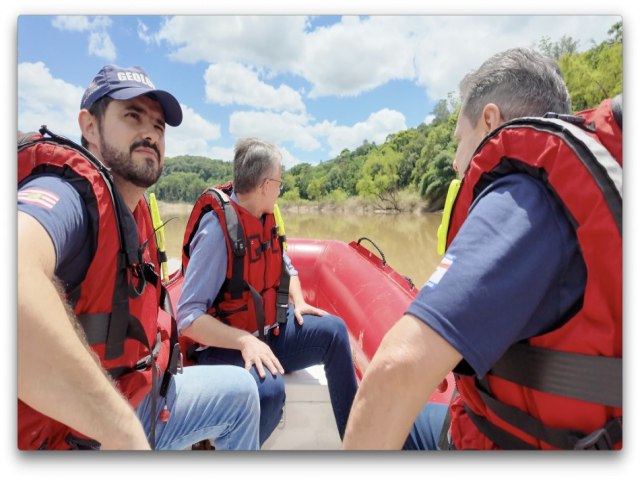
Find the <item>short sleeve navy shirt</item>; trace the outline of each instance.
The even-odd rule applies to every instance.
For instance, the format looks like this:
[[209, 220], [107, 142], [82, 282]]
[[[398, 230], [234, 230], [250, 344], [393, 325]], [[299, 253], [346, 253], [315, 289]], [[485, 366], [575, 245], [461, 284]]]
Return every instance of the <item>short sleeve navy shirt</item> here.
[[513, 174], [497, 180], [487, 187], [472, 204], [468, 217], [459, 231], [439, 266], [421, 290], [406, 312], [425, 322], [457, 350], [478, 376], [484, 376], [491, 367], [513, 343], [554, 329], [576, 303], [581, 301], [586, 282], [586, 269], [573, 228], [559, 203], [542, 183], [525, 174]]
[[[51, 175], [42, 175], [30, 180], [20, 187], [18, 191], [24, 194], [18, 196], [18, 210], [30, 215], [42, 225], [49, 235], [53, 243], [56, 256], [55, 274], [63, 283], [66, 288], [71, 288], [76, 286], [82, 281], [91, 261], [90, 226], [87, 212], [84, 202], [77, 191], [68, 182], [57, 176]], [[40, 197], [30, 200], [27, 192], [39, 192]]]

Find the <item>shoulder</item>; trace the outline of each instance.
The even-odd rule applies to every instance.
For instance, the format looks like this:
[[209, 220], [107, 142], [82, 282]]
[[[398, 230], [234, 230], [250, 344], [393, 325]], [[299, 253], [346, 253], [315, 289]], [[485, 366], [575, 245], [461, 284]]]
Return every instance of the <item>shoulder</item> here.
[[472, 223], [477, 220], [486, 220], [491, 222], [506, 223], [522, 222], [523, 227], [534, 228], [538, 225], [548, 225], [548, 221], [559, 222], [570, 227], [562, 205], [550, 188], [541, 181], [527, 174], [511, 174], [494, 181], [481, 192], [471, 205], [468, 222]]
[[51, 175], [44, 175], [32, 179], [21, 185], [18, 190], [17, 201], [18, 199], [18, 209], [37, 218], [44, 216], [57, 216], [64, 217], [68, 215], [77, 215], [84, 216], [86, 211], [85, 204], [78, 191], [67, 181], [57, 176]]

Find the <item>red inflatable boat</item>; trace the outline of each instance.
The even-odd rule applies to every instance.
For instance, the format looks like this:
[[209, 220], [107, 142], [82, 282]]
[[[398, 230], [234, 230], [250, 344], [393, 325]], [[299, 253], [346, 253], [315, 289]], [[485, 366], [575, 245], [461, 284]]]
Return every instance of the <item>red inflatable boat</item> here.
[[[287, 239], [287, 253], [298, 271], [304, 294], [308, 303], [343, 318], [349, 331], [357, 377], [361, 378], [383, 337], [393, 324], [402, 317], [407, 307], [419, 291], [410, 279], [401, 275], [387, 263], [383, 252], [370, 239], [362, 238], [347, 244], [341, 241], [327, 240]], [[442, 387], [447, 387], [443, 392], [436, 391], [428, 400], [440, 403], [448, 403], [455, 385], [450, 373]], [[182, 277], [176, 272], [171, 277], [167, 285], [175, 309], [182, 287]], [[375, 246], [376, 253], [365, 247], [364, 240]]]

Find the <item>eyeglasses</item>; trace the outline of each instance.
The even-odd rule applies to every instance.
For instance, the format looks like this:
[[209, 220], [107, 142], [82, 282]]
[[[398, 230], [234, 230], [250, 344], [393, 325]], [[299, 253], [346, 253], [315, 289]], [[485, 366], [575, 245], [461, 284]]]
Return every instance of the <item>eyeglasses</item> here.
[[282, 180], [280, 180], [272, 178], [267, 177], [265, 180], [269, 180], [280, 183], [279, 184], [279, 192], [282, 193], [284, 188], [284, 185]]

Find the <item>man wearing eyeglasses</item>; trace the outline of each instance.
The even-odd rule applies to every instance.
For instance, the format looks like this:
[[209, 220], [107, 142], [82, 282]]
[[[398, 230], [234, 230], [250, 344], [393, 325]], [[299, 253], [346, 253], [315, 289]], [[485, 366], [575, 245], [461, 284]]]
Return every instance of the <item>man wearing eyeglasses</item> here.
[[183, 252], [184, 285], [177, 309], [178, 326], [182, 335], [195, 342], [188, 347], [188, 355], [194, 363], [210, 365], [228, 364], [242, 366], [251, 372], [258, 385], [261, 409], [260, 426], [260, 445], [264, 443], [278, 424], [282, 415], [285, 398], [283, 374], [324, 363], [332, 407], [339, 433], [342, 438], [357, 385], [347, 331], [343, 320], [305, 302], [297, 272], [283, 249], [273, 212], [276, 201], [282, 190], [282, 155], [275, 146], [257, 139], [242, 139], [235, 146], [233, 182], [204, 192], [196, 203], [186, 228]]

